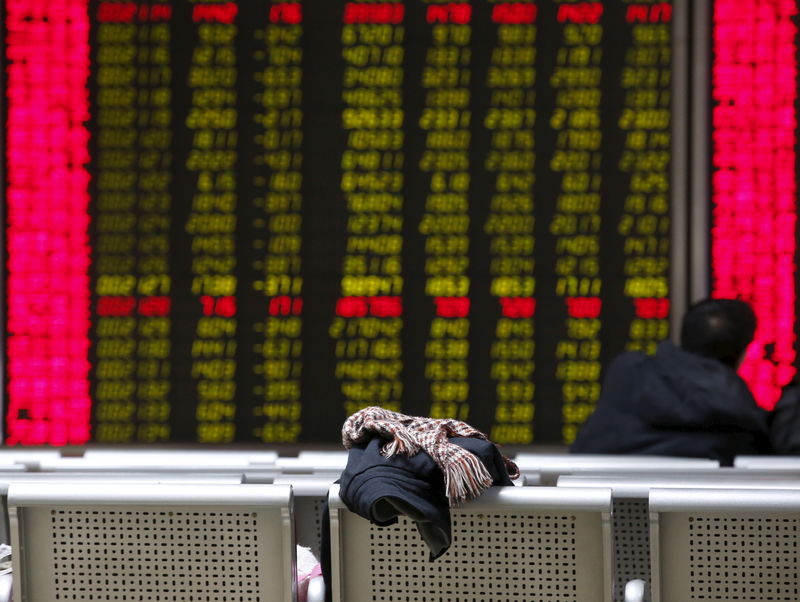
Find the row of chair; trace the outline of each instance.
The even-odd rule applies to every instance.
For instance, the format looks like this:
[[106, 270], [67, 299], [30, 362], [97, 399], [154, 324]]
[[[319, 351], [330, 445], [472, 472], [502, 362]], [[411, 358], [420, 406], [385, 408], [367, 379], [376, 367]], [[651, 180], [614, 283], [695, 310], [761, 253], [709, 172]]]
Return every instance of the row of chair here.
[[[643, 581], [652, 583], [653, 600], [798, 600], [797, 559], [800, 489], [750, 489], [651, 488], [647, 501], [649, 528], [644, 530], [632, 513], [625, 517], [611, 488], [580, 486], [495, 488], [453, 512], [453, 545], [445, 556], [431, 563], [412, 522], [404, 519], [392, 527], [377, 527], [348, 511], [339, 499], [337, 485], [330, 490], [332, 595], [334, 601], [424, 600], [507, 601], [515, 600], [644, 601]], [[289, 485], [118, 484], [12, 483], [8, 499], [14, 554], [14, 600], [197, 600], [292, 601], [294, 548], [292, 489]], [[652, 567], [643, 572], [638, 558], [618, 554], [623, 547], [649, 547]]]
[[[127, 471], [196, 472], [241, 472], [243, 468], [266, 475], [338, 473], [344, 468], [347, 458], [346, 451], [302, 451], [295, 457], [280, 456], [275, 450], [194, 450], [167, 448], [110, 448], [88, 448], [80, 455], [50, 449], [0, 448], [0, 470], [30, 470], [50, 472], [107, 472], [111, 469], [123, 469]], [[549, 454], [520, 453], [513, 458], [524, 474], [541, 479], [541, 484], [553, 485], [558, 476], [566, 474], [616, 471], [630, 473], [660, 471], [701, 471], [719, 468], [718, 462], [711, 460], [669, 457]], [[736, 458], [734, 467], [761, 471], [795, 473], [800, 472], [800, 457], [746, 456]]]
[[[798, 600], [797, 518], [800, 514], [800, 463], [778, 458], [768, 467], [721, 469], [704, 461], [658, 458], [520, 455], [516, 458], [528, 483], [544, 486], [497, 488], [453, 511], [453, 545], [446, 555], [432, 563], [412, 521], [402, 520], [392, 527], [377, 527], [349, 512], [339, 500], [334, 465], [343, 459], [341, 453], [315, 460], [299, 456], [291, 469], [276, 471], [270, 482], [256, 469], [252, 481], [221, 460], [210, 461], [206, 469], [181, 470], [162, 456], [160, 473], [127, 455], [112, 474], [97, 469], [57, 471], [20, 472], [0, 467], [0, 495], [7, 493], [14, 562], [14, 600], [293, 600], [295, 541], [318, 550], [324, 500], [330, 501], [331, 579], [327, 585], [334, 601], [569, 600], [606, 602], [644, 600], [652, 584], [652, 600]], [[312, 470], [296, 470], [300, 461], [312, 464]], [[89, 467], [102, 463], [88, 456]]]

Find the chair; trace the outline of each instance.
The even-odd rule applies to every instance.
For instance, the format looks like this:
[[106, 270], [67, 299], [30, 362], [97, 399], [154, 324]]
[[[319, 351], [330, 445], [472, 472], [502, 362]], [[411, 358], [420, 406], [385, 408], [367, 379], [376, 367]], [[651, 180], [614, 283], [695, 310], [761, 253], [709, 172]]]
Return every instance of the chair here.
[[712, 600], [716, 601], [753, 600], [794, 601], [800, 599], [800, 580], [798, 574], [800, 535], [800, 490], [745, 490], [653, 489], [649, 498], [651, 521], [652, 579], [653, 602], [686, 602], [692, 600]]
[[292, 525], [292, 494], [289, 486], [261, 485], [84, 484], [78, 487], [60, 484], [11, 484], [8, 497], [13, 546], [14, 602], [68, 600], [102, 600], [106, 601], [167, 600], [203, 602], [289, 602], [294, 600], [295, 548]]
[[613, 501], [612, 532], [614, 552], [615, 598], [618, 602], [623, 600], [625, 584], [635, 579], [644, 580], [642, 586], [647, 593], [651, 579], [650, 518], [648, 503], [650, 491], [655, 488], [754, 489], [800, 489], [800, 480], [777, 479], [758, 475], [748, 475], [726, 469], [717, 469], [715, 473], [663, 474], [648, 476], [630, 474], [597, 476], [567, 475], [558, 478], [558, 486], [595, 488], [602, 487], [611, 489]]
[[540, 474], [542, 485], [554, 486], [559, 476], [582, 470], [605, 471], [618, 473], [630, 470], [635, 471], [647, 470], [651, 473], [655, 471], [681, 471], [706, 470], [720, 467], [717, 461], [703, 459], [662, 456], [613, 455], [593, 454], [541, 454], [525, 453], [517, 455], [514, 460], [523, 475], [531, 472]]
[[611, 602], [612, 596], [610, 519], [611, 493], [609, 489], [577, 489], [537, 487], [496, 487], [451, 512], [453, 541], [448, 553], [434, 561], [429, 561], [429, 553], [413, 522], [403, 517], [394, 526], [378, 527], [347, 510], [339, 497], [339, 486], [334, 484], [329, 495], [331, 526], [331, 586], [333, 602], [399, 601], [440, 602], [507, 602], [551, 600], [561, 602]]
[[33, 472], [29, 473], [8, 473], [0, 472], [0, 544], [11, 544], [7, 500], [9, 487], [13, 483], [65, 483], [80, 487], [88, 483], [118, 483], [123, 484], [146, 483], [221, 484], [238, 484], [242, 482], [242, 474], [188, 473], [52, 473]]

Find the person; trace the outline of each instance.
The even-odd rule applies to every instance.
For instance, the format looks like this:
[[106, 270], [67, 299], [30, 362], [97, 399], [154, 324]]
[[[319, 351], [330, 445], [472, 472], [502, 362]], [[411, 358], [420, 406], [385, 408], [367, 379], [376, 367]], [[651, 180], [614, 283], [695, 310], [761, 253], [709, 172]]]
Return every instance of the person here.
[[691, 306], [682, 321], [679, 347], [668, 341], [661, 342], [654, 356], [629, 351], [614, 359], [608, 368], [596, 409], [583, 426], [570, 449], [572, 453], [637, 454], [667, 455], [717, 459], [723, 465], [732, 465], [734, 456], [775, 453], [772, 415], [758, 406], [746, 384], [736, 371], [756, 330], [756, 316], [747, 302], [731, 299], [706, 299]]

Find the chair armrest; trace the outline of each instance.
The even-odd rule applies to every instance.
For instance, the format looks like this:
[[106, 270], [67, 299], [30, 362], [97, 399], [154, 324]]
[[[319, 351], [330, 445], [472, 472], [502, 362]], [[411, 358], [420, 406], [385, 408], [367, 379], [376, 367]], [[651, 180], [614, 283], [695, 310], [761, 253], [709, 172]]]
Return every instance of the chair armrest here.
[[325, 583], [322, 576], [312, 578], [309, 582], [307, 593], [307, 602], [325, 602]]
[[649, 602], [650, 598], [648, 589], [648, 585], [644, 580], [636, 579], [627, 582], [625, 587], [624, 596], [624, 602]]

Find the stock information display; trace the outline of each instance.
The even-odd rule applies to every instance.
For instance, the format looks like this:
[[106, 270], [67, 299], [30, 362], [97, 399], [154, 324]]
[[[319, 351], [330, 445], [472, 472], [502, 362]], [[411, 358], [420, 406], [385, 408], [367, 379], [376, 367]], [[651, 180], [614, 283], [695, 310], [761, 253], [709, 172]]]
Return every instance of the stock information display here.
[[771, 410], [780, 398], [782, 389], [796, 374], [797, 316], [797, 51], [797, 2], [787, 0], [764, 4], [754, 0], [715, 0], [712, 13], [714, 32], [712, 71], [712, 183], [711, 270], [713, 295], [721, 297], [741, 297], [751, 304], [757, 316], [758, 327], [740, 370], [760, 405]]
[[670, 304], [672, 2], [293, 0], [144, 2], [7, 0], [5, 9], [8, 283], [6, 434], [8, 443], [335, 442], [347, 414], [373, 403], [410, 414], [462, 418], [506, 444], [570, 443], [598, 398], [604, 364], [626, 348], [651, 353], [667, 335]]

